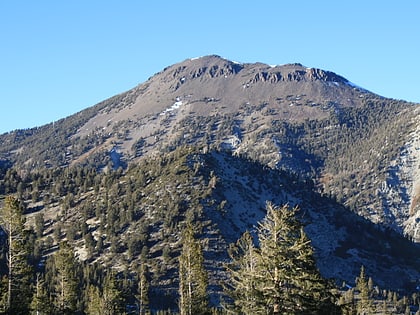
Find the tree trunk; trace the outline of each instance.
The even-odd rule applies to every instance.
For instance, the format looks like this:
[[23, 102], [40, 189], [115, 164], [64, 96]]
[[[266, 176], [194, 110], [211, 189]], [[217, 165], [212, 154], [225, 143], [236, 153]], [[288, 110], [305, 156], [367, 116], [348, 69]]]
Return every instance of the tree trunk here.
[[9, 232], [9, 238], [8, 236], [9, 241], [8, 256], [8, 290], [7, 305], [7, 309], [9, 309], [9, 311], [11, 307], [12, 287], [13, 265], [13, 261], [12, 240], [12, 234], [13, 233]]

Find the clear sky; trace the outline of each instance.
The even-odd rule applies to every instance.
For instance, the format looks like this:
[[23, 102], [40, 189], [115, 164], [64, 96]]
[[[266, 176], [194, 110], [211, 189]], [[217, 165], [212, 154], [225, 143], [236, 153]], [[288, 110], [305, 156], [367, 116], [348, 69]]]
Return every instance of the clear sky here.
[[420, 102], [420, 0], [392, 1], [342, 1], [284, 0], [252, 1], [216, 0], [208, 1], [74, 0], [68, 1], [46, 0], [1, 0], [0, 5], [0, 133], [16, 129], [36, 127], [70, 115], [139, 84], [165, 67], [192, 57], [214, 54], [239, 62], [261, 62], [269, 64], [281, 64], [297, 62], [309, 67], [315, 67], [336, 72], [359, 86], [386, 97]]

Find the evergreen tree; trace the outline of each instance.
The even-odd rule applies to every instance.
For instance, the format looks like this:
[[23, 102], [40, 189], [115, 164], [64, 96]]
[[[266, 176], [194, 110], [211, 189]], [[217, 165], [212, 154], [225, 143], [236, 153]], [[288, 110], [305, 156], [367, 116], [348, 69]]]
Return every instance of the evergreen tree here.
[[[245, 314], [333, 314], [340, 313], [340, 309], [335, 304], [336, 297], [331, 293], [332, 285], [322, 278], [316, 266], [313, 256], [313, 250], [300, 222], [296, 217], [297, 208], [291, 209], [287, 206], [276, 207], [267, 202], [267, 215], [259, 224], [257, 230], [258, 240], [260, 246], [259, 250], [253, 250], [250, 236], [245, 235], [239, 243], [239, 256], [232, 260], [236, 268], [230, 268], [230, 273], [233, 277], [230, 282], [232, 290], [236, 294], [231, 295], [237, 305], [241, 307], [247, 300], [249, 305], [246, 309], [240, 310]], [[256, 256], [250, 259], [252, 252]]]
[[35, 231], [37, 238], [41, 238], [44, 230], [44, 217], [43, 213], [38, 213], [35, 217]]
[[102, 293], [102, 303], [101, 303], [104, 315], [118, 315], [124, 313], [124, 302], [121, 291], [118, 286], [114, 272], [109, 272], [106, 276], [103, 284]]
[[140, 269], [138, 273], [138, 292], [137, 297], [139, 310], [139, 314], [147, 314], [149, 310], [149, 289], [148, 270], [147, 266], [144, 262], [140, 268]]
[[85, 307], [87, 315], [102, 315], [103, 313], [103, 306], [100, 294], [100, 291], [98, 287], [93, 285], [88, 285], [87, 290], [88, 290], [87, 303], [86, 307]]
[[52, 307], [49, 298], [47, 290], [45, 286], [45, 283], [41, 275], [41, 274], [38, 273], [35, 279], [34, 292], [31, 304], [30, 306], [31, 310], [31, 314], [38, 315], [47, 315], [52, 313]]
[[259, 290], [257, 290], [257, 286], [259, 279], [257, 269], [257, 261], [259, 258], [259, 254], [253, 243], [252, 235], [247, 230], [235, 244], [230, 245], [228, 253], [231, 259], [230, 263], [226, 265], [229, 276], [229, 283], [225, 287], [225, 291], [234, 302], [234, 307], [232, 311], [243, 314], [258, 314], [263, 313], [264, 308], [261, 303], [262, 297]]
[[359, 298], [357, 304], [357, 314], [363, 315], [367, 315], [372, 313], [372, 309], [373, 307], [372, 302], [369, 295], [369, 287], [368, 280], [366, 279], [364, 266], [361, 267], [361, 268], [359, 277], [356, 280], [356, 288], [359, 292]]
[[205, 314], [208, 312], [207, 289], [207, 274], [203, 265], [204, 260], [202, 250], [202, 246], [199, 240], [194, 237], [193, 227], [189, 224], [183, 233], [182, 238], [183, 245], [181, 254], [179, 258], [179, 293], [180, 297], [179, 302], [180, 315], [194, 315]]
[[67, 242], [61, 242], [59, 250], [54, 257], [54, 261], [56, 270], [55, 303], [55, 307], [60, 314], [74, 314], [77, 308], [78, 290], [77, 267], [76, 259], [73, 251], [70, 247]]
[[265, 218], [258, 226], [258, 235], [260, 246], [261, 289], [269, 312], [275, 314], [300, 313], [304, 314], [315, 313], [319, 310], [324, 311], [329, 308], [335, 309], [330, 291], [331, 287], [321, 276], [316, 266], [313, 256], [313, 249], [299, 221], [296, 217], [297, 208], [291, 209], [287, 206], [277, 207], [267, 202], [267, 213]]
[[27, 314], [30, 301], [31, 301], [31, 287], [30, 282], [32, 273], [31, 268], [28, 262], [29, 254], [26, 245], [27, 244], [28, 232], [24, 230], [24, 223], [23, 210], [18, 199], [12, 196], [7, 196], [5, 200], [5, 204], [0, 213], [0, 222], [1, 226], [7, 235], [7, 251], [6, 256], [8, 272], [7, 278], [8, 282], [7, 289], [7, 293], [5, 309], [10, 314]]

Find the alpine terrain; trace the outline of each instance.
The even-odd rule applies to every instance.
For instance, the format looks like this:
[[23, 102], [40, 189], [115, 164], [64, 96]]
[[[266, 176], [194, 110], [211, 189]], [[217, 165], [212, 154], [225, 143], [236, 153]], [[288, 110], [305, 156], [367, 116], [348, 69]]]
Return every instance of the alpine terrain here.
[[[35, 289], [40, 275], [47, 292], [57, 292], [49, 296], [59, 296], [56, 281], [64, 255], [62, 248], [74, 251], [77, 274], [84, 279], [76, 299], [69, 309], [81, 311], [107, 295], [100, 285], [111, 287], [109, 273], [96, 270], [112, 270], [125, 302], [125, 312], [141, 312], [144, 304], [151, 311], [169, 309], [182, 311], [186, 297], [181, 289], [186, 280], [181, 277], [187, 247], [203, 252], [202, 263], [206, 274], [209, 305], [219, 307], [229, 302], [223, 282], [228, 279], [232, 245], [248, 230], [261, 256], [264, 251], [261, 226], [267, 224], [269, 209], [284, 206], [294, 208], [314, 251], [314, 258], [321, 275], [341, 290], [356, 286], [362, 269], [380, 289], [375, 290], [376, 306], [386, 290], [409, 293], [415, 292], [420, 280], [420, 105], [382, 97], [360, 87], [332, 72], [296, 64], [272, 66], [261, 63], [237, 63], [214, 55], [190, 59], [168, 67], [132, 89], [73, 115], [40, 127], [14, 131], [0, 135], [0, 193], [3, 209], [20, 209], [24, 224], [21, 229], [30, 235], [28, 256], [33, 275], [30, 282]], [[11, 232], [2, 220], [2, 255], [0, 271], [6, 278], [10, 269]], [[50, 299], [49, 303], [57, 310], [68, 304]], [[148, 295], [147, 304], [141, 294], [146, 282]], [[4, 282], [0, 293], [8, 297], [7, 286]]]

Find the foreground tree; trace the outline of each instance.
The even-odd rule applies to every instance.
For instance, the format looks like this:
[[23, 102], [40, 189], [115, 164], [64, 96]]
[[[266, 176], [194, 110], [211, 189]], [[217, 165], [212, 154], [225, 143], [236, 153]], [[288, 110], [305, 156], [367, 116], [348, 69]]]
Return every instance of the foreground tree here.
[[26, 244], [28, 233], [24, 228], [24, 223], [23, 210], [18, 200], [12, 196], [6, 196], [4, 206], [0, 212], [0, 222], [2, 229], [7, 233], [7, 251], [6, 256], [8, 272], [7, 279], [8, 283], [7, 288], [7, 294], [5, 306], [6, 312], [10, 314], [27, 314], [30, 301], [31, 301], [31, 288], [30, 284], [31, 278], [31, 268], [28, 262], [29, 255]]
[[38, 315], [47, 315], [52, 313], [52, 307], [49, 298], [42, 275], [38, 273], [36, 276], [35, 281], [34, 288], [34, 292], [30, 307], [31, 311], [31, 314]]
[[264, 313], [264, 305], [261, 303], [262, 299], [261, 292], [256, 288], [259, 281], [257, 268], [258, 268], [259, 251], [254, 246], [252, 235], [247, 230], [235, 244], [231, 244], [228, 251], [231, 261], [230, 263], [225, 266], [230, 276], [230, 283], [226, 285], [224, 289], [233, 300], [234, 303], [233, 308], [228, 307], [231, 311], [243, 314], [259, 314]]
[[246, 235], [239, 242], [239, 247], [238, 255], [231, 255], [235, 268], [228, 268], [231, 278], [229, 285], [234, 293], [230, 295], [238, 306], [240, 313], [249, 314], [336, 314], [340, 312], [335, 303], [335, 296], [331, 293], [332, 287], [329, 282], [322, 278], [316, 266], [310, 241], [303, 230], [302, 225], [296, 217], [297, 208], [291, 209], [287, 206], [276, 207], [267, 202], [267, 216], [258, 224], [257, 233], [259, 245], [259, 250], [253, 249], [252, 240]]
[[88, 293], [87, 298], [87, 304], [85, 308], [85, 311], [87, 315], [102, 315], [103, 313], [103, 305], [100, 294], [100, 291], [98, 287], [93, 285], [89, 285], [87, 288]]
[[139, 269], [138, 274], [138, 288], [137, 293], [138, 293], [136, 297], [138, 302], [139, 314], [144, 314], [148, 313], [149, 309], [149, 291], [148, 270], [147, 266], [144, 262]]
[[101, 314], [108, 315], [116, 315], [124, 313], [124, 302], [121, 291], [118, 285], [115, 273], [113, 272], [108, 272], [104, 280], [102, 291], [101, 305], [103, 306], [103, 313]]
[[56, 270], [55, 301], [55, 307], [60, 314], [73, 314], [77, 311], [78, 291], [77, 264], [73, 251], [70, 247], [67, 242], [61, 242], [59, 250], [54, 257], [54, 261]]
[[357, 314], [363, 315], [366, 314], [371, 314], [373, 311], [373, 305], [372, 301], [370, 297], [368, 281], [366, 278], [364, 266], [361, 266], [361, 268], [359, 276], [356, 280], [356, 289], [358, 290], [359, 294], [359, 298], [357, 302]]
[[114, 315], [125, 314], [125, 302], [122, 295], [115, 273], [111, 271], [109, 271], [103, 280], [103, 283], [97, 286], [98, 285], [89, 284], [86, 289], [87, 291], [87, 299], [85, 309], [85, 313], [89, 315]]
[[207, 274], [203, 265], [204, 260], [202, 252], [202, 246], [199, 240], [194, 237], [194, 232], [192, 226], [188, 225], [182, 236], [183, 245], [181, 254], [179, 258], [179, 309], [181, 315], [192, 315], [205, 314], [208, 312], [207, 289]]

